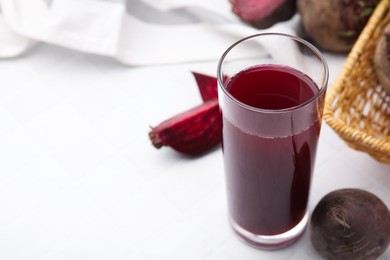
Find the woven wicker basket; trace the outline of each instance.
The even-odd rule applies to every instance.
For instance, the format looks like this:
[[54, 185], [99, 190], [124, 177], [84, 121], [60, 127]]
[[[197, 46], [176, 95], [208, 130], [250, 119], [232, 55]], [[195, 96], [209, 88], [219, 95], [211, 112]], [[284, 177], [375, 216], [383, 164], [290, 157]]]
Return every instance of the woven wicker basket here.
[[389, 0], [381, 0], [359, 37], [348, 56], [344, 65], [333, 85], [329, 90], [325, 104], [324, 120], [348, 145], [354, 149], [368, 153], [370, 155], [378, 161], [386, 164], [390, 164], [390, 96], [380, 85], [376, 76], [373, 64], [373, 60], [376, 44], [383, 31], [384, 27], [390, 22], [390, 7]]

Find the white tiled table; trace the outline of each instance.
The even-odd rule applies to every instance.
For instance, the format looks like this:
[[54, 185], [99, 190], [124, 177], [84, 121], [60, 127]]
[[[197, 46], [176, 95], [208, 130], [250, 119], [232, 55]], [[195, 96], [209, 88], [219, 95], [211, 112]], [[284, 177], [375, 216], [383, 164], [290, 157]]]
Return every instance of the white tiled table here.
[[[297, 243], [283, 250], [270, 252], [253, 249], [237, 239], [230, 229], [227, 220], [225, 192], [221, 149], [217, 149], [200, 158], [188, 159], [167, 148], [157, 150], [152, 147], [147, 136], [150, 126], [201, 102], [191, 71], [215, 75], [216, 62], [144, 67], [126, 67], [110, 59], [80, 53], [48, 45], [41, 45], [23, 57], [0, 61], [0, 260], [24, 259], [58, 260], [73, 259], [136, 259], [194, 259], [217, 260], [284, 259], [318, 259], [319, 257], [312, 247], [307, 232]], [[390, 207], [390, 167], [380, 164], [367, 155], [348, 148], [327, 125], [323, 124], [310, 203], [310, 211], [326, 192], [345, 187], [357, 187], [372, 191]], [[326, 54], [330, 67], [332, 84], [344, 60], [344, 56]], [[390, 259], [390, 249], [380, 258]]]

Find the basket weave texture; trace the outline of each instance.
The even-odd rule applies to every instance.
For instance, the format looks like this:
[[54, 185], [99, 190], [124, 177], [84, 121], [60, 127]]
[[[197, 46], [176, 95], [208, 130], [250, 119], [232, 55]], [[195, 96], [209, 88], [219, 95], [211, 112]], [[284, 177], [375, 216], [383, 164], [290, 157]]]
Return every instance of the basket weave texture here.
[[385, 26], [390, 22], [390, 7], [389, 0], [382, 0], [377, 6], [353, 47], [349, 54], [343, 67], [334, 83], [328, 92], [325, 104], [324, 120], [348, 145], [354, 149], [365, 152], [378, 161], [386, 164], [390, 164], [390, 95], [382, 88], [377, 79], [373, 63], [374, 52], [379, 38], [382, 34]]

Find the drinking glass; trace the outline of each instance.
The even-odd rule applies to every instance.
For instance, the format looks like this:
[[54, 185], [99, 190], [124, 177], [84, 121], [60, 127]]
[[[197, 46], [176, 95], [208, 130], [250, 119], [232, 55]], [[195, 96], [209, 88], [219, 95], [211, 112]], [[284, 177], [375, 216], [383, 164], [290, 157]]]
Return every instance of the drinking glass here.
[[313, 45], [298, 37], [280, 33], [261, 33], [241, 39], [226, 50], [219, 61], [217, 72], [219, 101], [223, 119], [223, 137], [222, 146], [230, 223], [232, 228], [238, 236], [251, 245], [263, 249], [278, 249], [289, 245], [298, 239], [304, 231], [308, 221], [308, 204], [311, 182], [320, 132], [329, 71], [324, 57]]

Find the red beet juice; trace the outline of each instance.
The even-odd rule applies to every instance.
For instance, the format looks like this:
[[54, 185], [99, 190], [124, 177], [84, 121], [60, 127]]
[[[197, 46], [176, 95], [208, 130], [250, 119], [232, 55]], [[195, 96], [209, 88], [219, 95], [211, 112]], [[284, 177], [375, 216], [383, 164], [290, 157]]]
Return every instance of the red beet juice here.
[[306, 213], [307, 209], [311, 178], [321, 124], [320, 116], [315, 106], [309, 102], [319, 90], [317, 85], [306, 75], [290, 67], [275, 65], [260, 65], [241, 71], [230, 79], [226, 85], [227, 91], [236, 99], [244, 104], [245, 113], [234, 108], [229, 107], [231, 114], [223, 114], [223, 148], [230, 213], [233, 221], [242, 228], [254, 234], [269, 236], [283, 233], [295, 227], [303, 218]]

